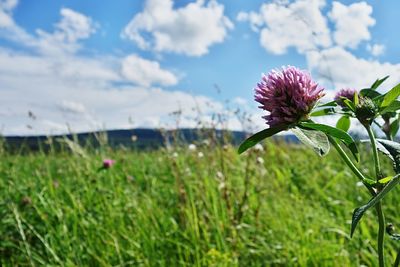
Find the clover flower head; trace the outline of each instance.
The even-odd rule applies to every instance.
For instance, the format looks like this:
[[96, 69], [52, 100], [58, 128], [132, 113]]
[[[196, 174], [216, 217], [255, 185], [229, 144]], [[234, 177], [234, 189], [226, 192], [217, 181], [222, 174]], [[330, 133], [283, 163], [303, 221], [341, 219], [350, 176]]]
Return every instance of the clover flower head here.
[[355, 90], [357, 89], [349, 88], [344, 88], [337, 92], [334, 98], [334, 99], [340, 106], [345, 107], [345, 105], [343, 101], [343, 99], [347, 99], [351, 101], [355, 100], [354, 99], [354, 96], [357, 91]]
[[109, 159], [104, 159], [103, 162], [103, 167], [104, 169], [108, 169], [114, 165], [115, 164], [115, 160]]
[[262, 81], [258, 83], [255, 89], [255, 100], [261, 104], [260, 108], [269, 112], [269, 114], [263, 117], [267, 122], [270, 127], [293, 124], [307, 118], [310, 112], [318, 100], [325, 95], [323, 91], [324, 89], [311, 79], [311, 77], [309, 73], [292, 66], [282, 67], [282, 71], [275, 70], [262, 77]]

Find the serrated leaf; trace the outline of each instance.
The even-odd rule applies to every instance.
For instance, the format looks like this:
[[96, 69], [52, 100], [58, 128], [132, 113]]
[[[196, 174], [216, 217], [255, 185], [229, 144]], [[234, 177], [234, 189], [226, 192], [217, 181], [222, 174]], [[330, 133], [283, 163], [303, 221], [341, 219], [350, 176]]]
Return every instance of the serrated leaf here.
[[388, 78], [390, 77], [388, 76], [385, 77], [381, 79], [377, 79], [371, 86], [371, 89], [375, 90]]
[[293, 132], [293, 133], [302, 143], [311, 148], [320, 156], [324, 156], [325, 155], [329, 152], [330, 146], [329, 141], [326, 135], [322, 132], [314, 130], [307, 129], [303, 129], [298, 127], [296, 127], [290, 130]]
[[350, 126], [350, 120], [349, 116], [343, 116], [337, 121], [336, 126], [336, 128], [340, 129], [346, 132], [349, 130]]
[[263, 130], [253, 135], [247, 139], [239, 146], [238, 153], [240, 154], [244, 152], [248, 149], [252, 147], [264, 139], [265, 139], [282, 131], [287, 129], [287, 126], [279, 126], [275, 127], [271, 127]]
[[385, 94], [382, 102], [380, 106], [381, 110], [382, 109], [390, 105], [393, 101], [397, 99], [397, 98], [400, 94], [400, 84], [398, 84]]
[[352, 236], [355, 230], [358, 223], [361, 219], [365, 212], [370, 208], [374, 206], [390, 192], [398, 183], [400, 179], [400, 175], [395, 175], [387, 184], [381, 191], [370, 200], [367, 204], [355, 209], [353, 213], [352, 219], [351, 232], [350, 236]]
[[377, 143], [377, 149], [381, 152], [386, 155], [392, 160], [393, 164], [394, 170], [396, 173], [400, 173], [400, 143], [393, 141], [382, 139], [376, 139]]
[[344, 142], [344, 143], [349, 149], [352, 153], [356, 160], [358, 162], [360, 158], [358, 150], [356, 145], [352, 137], [346, 132], [340, 129], [333, 127], [327, 125], [314, 123], [306, 122], [302, 122], [300, 125], [304, 127], [312, 129], [321, 131], [331, 136], [339, 139]]

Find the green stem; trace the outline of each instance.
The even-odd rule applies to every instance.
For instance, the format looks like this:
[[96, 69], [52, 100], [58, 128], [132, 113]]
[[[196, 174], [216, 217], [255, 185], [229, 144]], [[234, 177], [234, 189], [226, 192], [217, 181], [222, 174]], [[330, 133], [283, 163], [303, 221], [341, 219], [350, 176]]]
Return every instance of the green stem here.
[[[338, 143], [335, 138], [332, 137], [328, 135], [328, 139], [329, 141], [335, 148], [341, 157], [347, 165], [358, 178], [363, 182], [364, 182], [366, 178], [365, 177], [361, 172], [354, 164], [350, 159], [346, 153]], [[364, 184], [371, 194], [373, 196], [376, 194], [373, 188], [372, 188], [364, 183]]]
[[335, 148], [341, 157], [345, 162], [348, 166], [358, 178], [362, 181], [366, 180], [365, 179], [364, 175], [359, 170], [350, 159], [343, 149], [342, 148], [337, 142], [334, 138], [328, 135], [328, 138], [330, 142]]
[[340, 156], [347, 165], [353, 172], [361, 181], [365, 180], [365, 178], [364, 176], [360, 171], [354, 164], [346, 153], [343, 149], [334, 138], [328, 135], [329, 142], [333, 145]]
[[368, 133], [370, 140], [373, 152], [373, 156], [374, 160], [376, 177], [377, 181], [380, 179], [381, 179], [381, 169], [378, 154], [375, 138], [374, 134], [370, 125], [366, 125], [365, 127]]
[[384, 259], [384, 244], [385, 224], [385, 220], [384, 215], [382, 209], [382, 203], [380, 200], [376, 205], [375, 207], [377, 212], [379, 225], [378, 234], [378, 247], [379, 265], [380, 267], [384, 267], [385, 264]]
[[[378, 249], [379, 263], [379, 267], [384, 267], [385, 263], [384, 262], [384, 244], [385, 224], [385, 220], [384, 215], [382, 209], [382, 204], [380, 200], [376, 205], [375, 207], [377, 212], [379, 227], [378, 232]], [[368, 133], [370, 140], [373, 152], [374, 163], [375, 165], [376, 180], [378, 181], [381, 177], [381, 171], [376, 142], [374, 134], [370, 125], [365, 125], [365, 127]], [[380, 188], [378, 188], [379, 192]]]

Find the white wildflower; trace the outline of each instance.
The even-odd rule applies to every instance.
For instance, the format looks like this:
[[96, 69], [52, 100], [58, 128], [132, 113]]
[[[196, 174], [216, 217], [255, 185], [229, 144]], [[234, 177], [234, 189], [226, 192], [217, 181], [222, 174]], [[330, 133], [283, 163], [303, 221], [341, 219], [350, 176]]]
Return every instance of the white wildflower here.
[[195, 144], [189, 144], [188, 149], [190, 151], [196, 151], [197, 148]]
[[263, 146], [261, 145], [263, 144], [258, 144], [260, 143], [256, 144], [254, 147], [254, 150], [258, 152], [263, 152], [264, 150]]
[[219, 190], [221, 190], [225, 188], [226, 186], [227, 185], [223, 182], [221, 182], [218, 187]]
[[224, 177], [223, 173], [219, 171], [217, 171], [216, 175], [218, 179], [223, 179]]
[[208, 139], [204, 139], [206, 140], [203, 140], [202, 144], [203, 142], [203, 145], [208, 146], [210, 145], [210, 141]]

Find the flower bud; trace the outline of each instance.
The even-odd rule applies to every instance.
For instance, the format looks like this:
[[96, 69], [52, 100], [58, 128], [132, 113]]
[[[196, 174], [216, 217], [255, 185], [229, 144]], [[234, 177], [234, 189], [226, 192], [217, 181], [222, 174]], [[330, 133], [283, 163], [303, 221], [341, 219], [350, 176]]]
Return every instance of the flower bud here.
[[377, 108], [374, 103], [370, 98], [366, 97], [361, 97], [360, 95], [358, 104], [356, 107], [355, 114], [358, 120], [364, 125], [371, 125], [372, 122], [377, 114]]

